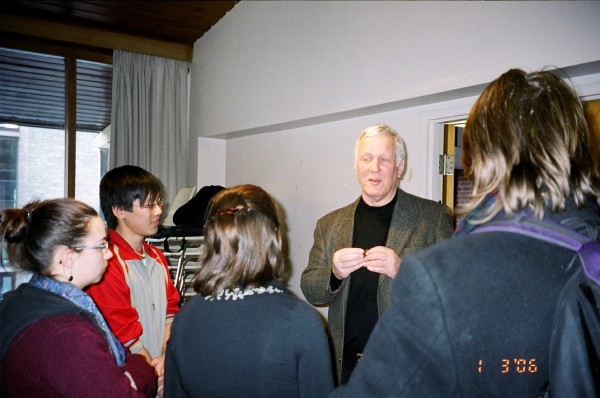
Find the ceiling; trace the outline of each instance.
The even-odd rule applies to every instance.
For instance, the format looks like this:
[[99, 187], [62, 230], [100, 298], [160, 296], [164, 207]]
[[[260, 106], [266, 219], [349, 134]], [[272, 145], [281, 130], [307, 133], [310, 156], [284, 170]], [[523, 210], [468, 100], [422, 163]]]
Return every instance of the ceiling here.
[[110, 124], [112, 72], [112, 53], [115, 49], [187, 61], [192, 61], [194, 43], [232, 9], [238, 1], [106, 0], [37, 0], [3, 0], [0, 4], [0, 121], [19, 124], [63, 129], [64, 123], [64, 70], [63, 57], [79, 58], [77, 66], [77, 131], [100, 131]]
[[132, 0], [1, 0], [0, 5], [0, 32], [5, 40], [12, 38], [16, 40], [21, 39], [21, 44], [32, 38], [46, 40], [52, 43], [62, 43], [77, 48], [101, 51], [110, 51], [115, 49], [191, 61], [194, 43], [232, 9], [238, 1], [218, 1]]

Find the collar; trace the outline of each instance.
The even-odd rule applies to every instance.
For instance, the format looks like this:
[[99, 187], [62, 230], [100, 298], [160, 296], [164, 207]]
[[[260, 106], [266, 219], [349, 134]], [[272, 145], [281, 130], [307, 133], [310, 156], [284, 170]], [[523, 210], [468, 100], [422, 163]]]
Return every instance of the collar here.
[[[125, 239], [115, 230], [109, 229], [108, 233], [109, 235], [109, 241], [111, 248], [114, 251], [113, 245], [119, 248], [119, 254], [123, 260], [141, 260], [139, 253], [135, 251]], [[151, 245], [144, 241], [143, 243], [143, 247], [148, 256], [152, 258], [156, 258], [156, 253], [154, 253], [154, 247]]]

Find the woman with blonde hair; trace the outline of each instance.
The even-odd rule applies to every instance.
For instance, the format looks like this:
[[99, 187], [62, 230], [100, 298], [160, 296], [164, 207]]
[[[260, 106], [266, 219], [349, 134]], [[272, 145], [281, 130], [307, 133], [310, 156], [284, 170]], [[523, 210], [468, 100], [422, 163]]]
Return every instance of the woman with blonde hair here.
[[185, 304], [175, 319], [167, 346], [165, 373], [165, 397], [201, 396], [206, 397], [323, 397], [334, 387], [328, 342], [322, 322], [315, 310], [305, 302], [293, 297], [279, 280], [284, 269], [281, 230], [274, 201], [262, 188], [251, 185], [241, 185], [218, 192], [209, 203], [204, 236], [205, 250], [201, 258], [201, 267], [193, 282], [194, 289], [200, 294]]

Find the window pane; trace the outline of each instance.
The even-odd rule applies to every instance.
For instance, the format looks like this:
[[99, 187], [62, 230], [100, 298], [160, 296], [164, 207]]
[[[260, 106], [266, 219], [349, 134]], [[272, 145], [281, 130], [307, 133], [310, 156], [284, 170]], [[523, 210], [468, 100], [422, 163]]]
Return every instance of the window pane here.
[[63, 57], [0, 48], [0, 121], [11, 123], [21, 126], [29, 126], [64, 129], [65, 87], [65, 61]]
[[20, 127], [19, 164], [18, 193], [17, 206], [21, 207], [34, 199], [42, 200], [59, 197], [64, 197], [65, 187], [64, 179], [65, 163], [65, 135], [63, 130], [33, 127]]
[[2, 129], [0, 129], [0, 211], [9, 208], [15, 207], [17, 194], [17, 177], [18, 155], [18, 137], [7, 135], [9, 136], [2, 135]]
[[[14, 172], [12, 189], [7, 180], [0, 192], [0, 206], [10, 200], [12, 206], [22, 206], [35, 198], [44, 199], [65, 196], [65, 133], [64, 128], [66, 71], [64, 58], [50, 55], [0, 48], [0, 123], [11, 123], [17, 126], [13, 140], [17, 146], [17, 166]], [[106, 171], [108, 160], [108, 137], [111, 109], [112, 77], [112, 65], [77, 60], [77, 121], [75, 173], [75, 197], [99, 209], [98, 186], [101, 177]]]
[[[65, 196], [65, 144], [65, 85], [66, 79], [65, 58], [55, 56], [0, 48], [0, 210], [11, 207], [21, 207], [34, 199], [41, 200]], [[99, 210], [98, 186], [101, 178], [108, 169], [108, 137], [111, 109], [112, 75], [112, 65], [77, 60], [77, 120], [75, 172], [75, 197]], [[0, 296], [28, 276], [13, 272], [4, 251], [0, 268]]]
[[105, 161], [108, 150], [109, 141], [111, 106], [112, 80], [112, 65], [102, 64], [93, 62], [77, 60], [77, 118], [75, 196], [77, 199], [89, 204], [100, 212], [99, 199], [99, 181], [106, 171]]
[[77, 143], [76, 148], [76, 170], [75, 193], [76, 199], [84, 202], [95, 208], [98, 211], [100, 211], [99, 200], [99, 185], [101, 174], [101, 163], [102, 159], [101, 146], [97, 142], [102, 139], [101, 133], [77, 132], [76, 139]]
[[65, 170], [65, 136], [64, 132], [65, 106], [65, 62], [63, 57], [0, 48], [0, 90], [0, 123], [9, 123], [15, 125], [12, 135], [18, 139], [16, 193], [13, 204], [20, 207], [34, 199], [44, 199], [64, 196], [65, 188], [64, 180]]

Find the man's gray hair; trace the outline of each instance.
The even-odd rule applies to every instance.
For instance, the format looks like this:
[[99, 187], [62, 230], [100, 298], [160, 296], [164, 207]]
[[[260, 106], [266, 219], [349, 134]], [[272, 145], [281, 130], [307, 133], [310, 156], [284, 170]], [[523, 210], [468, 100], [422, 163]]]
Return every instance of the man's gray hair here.
[[378, 124], [367, 128], [361, 132], [355, 144], [355, 164], [358, 160], [358, 147], [361, 140], [365, 137], [370, 137], [380, 135], [387, 135], [393, 137], [396, 149], [396, 166], [398, 166], [405, 157], [406, 154], [404, 141], [396, 131], [390, 127], [384, 124]]

